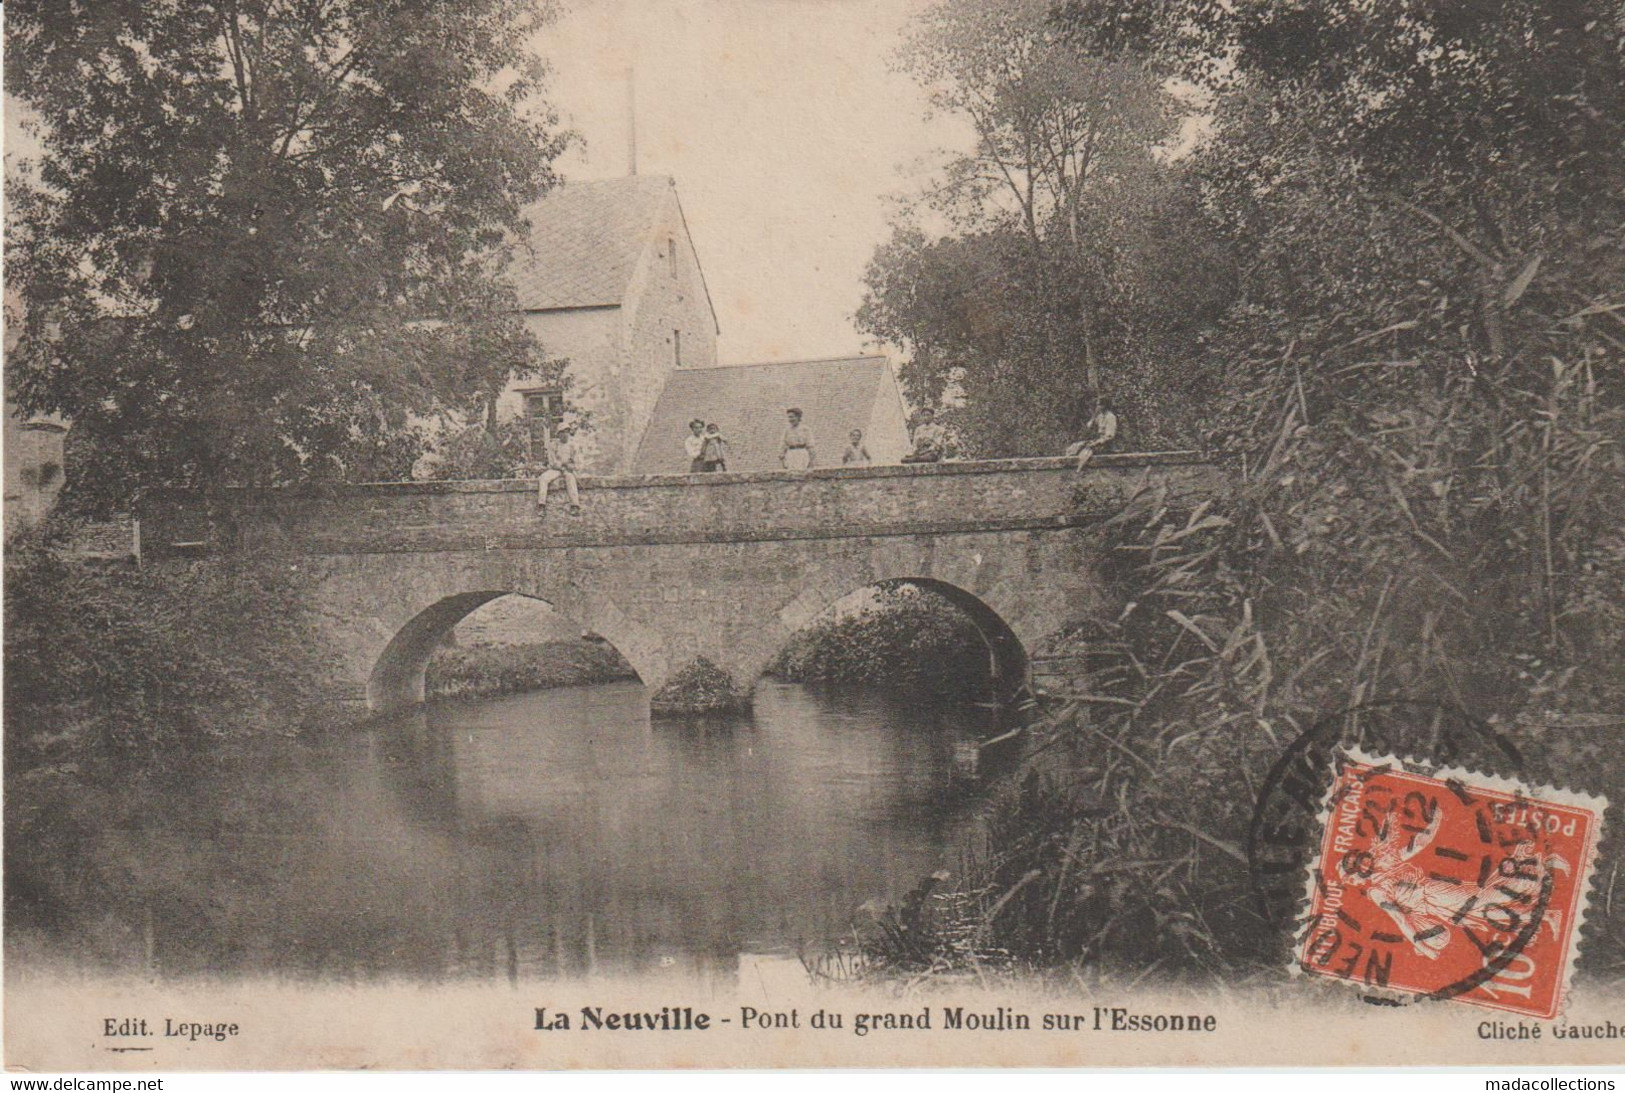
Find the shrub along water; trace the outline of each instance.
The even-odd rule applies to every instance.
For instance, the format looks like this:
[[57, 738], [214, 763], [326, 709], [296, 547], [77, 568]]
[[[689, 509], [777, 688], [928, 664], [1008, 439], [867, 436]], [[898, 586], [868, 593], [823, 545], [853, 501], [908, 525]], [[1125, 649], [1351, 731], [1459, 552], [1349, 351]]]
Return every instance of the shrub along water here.
[[436, 651], [426, 669], [426, 691], [431, 698], [468, 697], [503, 694], [558, 687], [587, 685], [636, 678], [636, 673], [612, 645], [594, 641], [555, 641], [551, 642], [453, 647]]
[[113, 752], [154, 754], [183, 740], [297, 728], [318, 710], [315, 683], [332, 660], [312, 641], [285, 567], [205, 560], [162, 571], [86, 563], [56, 550], [59, 525], [13, 537], [7, 545], [5, 568], [5, 733], [8, 762], [28, 766], [57, 759], [78, 761]]
[[728, 673], [705, 657], [699, 657], [675, 674], [650, 700], [651, 713], [657, 717], [679, 717], [693, 715], [728, 715], [748, 710], [750, 703], [750, 695], [737, 687]]
[[[100, 892], [99, 906], [128, 908], [133, 892], [151, 883], [116, 846], [141, 828], [141, 818], [128, 810], [154, 807], [138, 795], [101, 792], [105, 782], [165, 777], [208, 759], [211, 743], [229, 737], [292, 732], [312, 722], [322, 709], [314, 684], [333, 660], [305, 627], [283, 565], [250, 566], [206, 560], [161, 572], [88, 563], [58, 552], [53, 534], [59, 527], [17, 535], [6, 544], [4, 614], [5, 864], [7, 921], [61, 924], [88, 892]], [[81, 943], [89, 949], [109, 940], [107, 918], [86, 923]]]
[[986, 688], [989, 676], [989, 657], [984, 639], [968, 617], [944, 598], [909, 584], [878, 589], [872, 602], [852, 614], [824, 618], [797, 634], [768, 668], [771, 675], [795, 682], [815, 681], [854, 685], [882, 685], [889, 689], [934, 694], [950, 699], [978, 693]]

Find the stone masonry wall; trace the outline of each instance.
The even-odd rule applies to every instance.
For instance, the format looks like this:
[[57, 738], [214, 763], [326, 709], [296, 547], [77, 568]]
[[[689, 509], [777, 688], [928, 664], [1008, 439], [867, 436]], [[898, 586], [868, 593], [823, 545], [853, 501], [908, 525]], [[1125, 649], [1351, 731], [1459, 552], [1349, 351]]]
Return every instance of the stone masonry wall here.
[[881, 581], [926, 580], [959, 597], [1008, 664], [1024, 671], [1025, 653], [1071, 622], [1118, 609], [1103, 600], [1090, 526], [1133, 490], [1150, 487], [1193, 499], [1214, 489], [1224, 471], [1190, 456], [1106, 456], [1079, 473], [1070, 460], [1048, 459], [767, 473], [592, 479], [583, 484], [584, 514], [574, 517], [560, 505], [541, 516], [527, 482], [402, 483], [295, 491], [226, 491], [211, 503], [186, 493], [151, 494], [142, 512], [143, 558], [159, 566], [202, 553], [240, 553], [245, 563], [285, 566], [303, 575], [319, 636], [333, 652], [332, 679], [323, 683], [339, 700], [387, 710], [423, 698], [423, 665], [444, 634], [472, 612], [512, 592], [535, 598], [614, 644], [652, 691], [701, 655], [724, 669], [746, 690], [788, 639], [840, 598]]
[[178, 491], [149, 494], [141, 511], [143, 553], [159, 557], [175, 543], [205, 544], [208, 550], [285, 550], [321, 554], [529, 548], [860, 536], [867, 534], [1060, 526], [1069, 519], [1106, 512], [1137, 486], [1161, 483], [1173, 496], [1206, 494], [1224, 473], [1218, 466], [1191, 456], [1101, 456], [1080, 473], [1069, 459], [1025, 459], [789, 472], [582, 478], [584, 512], [573, 517], [561, 503], [543, 515], [536, 510], [534, 484], [519, 480], [391, 483], [303, 490], [230, 490], [205, 507], [197, 496]]

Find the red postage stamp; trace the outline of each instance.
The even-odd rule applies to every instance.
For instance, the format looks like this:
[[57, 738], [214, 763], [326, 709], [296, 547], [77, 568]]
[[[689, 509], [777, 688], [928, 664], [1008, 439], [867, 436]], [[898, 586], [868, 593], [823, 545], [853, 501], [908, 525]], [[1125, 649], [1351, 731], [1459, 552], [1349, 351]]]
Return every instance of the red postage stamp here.
[[1375, 993], [1455, 1000], [1547, 1019], [1556, 1017], [1573, 969], [1606, 801], [1601, 798], [1453, 769], [1425, 770], [1397, 759], [1343, 754], [1325, 804], [1319, 848], [1310, 863], [1308, 902], [1295, 945], [1294, 967], [1305, 974], [1347, 981]]

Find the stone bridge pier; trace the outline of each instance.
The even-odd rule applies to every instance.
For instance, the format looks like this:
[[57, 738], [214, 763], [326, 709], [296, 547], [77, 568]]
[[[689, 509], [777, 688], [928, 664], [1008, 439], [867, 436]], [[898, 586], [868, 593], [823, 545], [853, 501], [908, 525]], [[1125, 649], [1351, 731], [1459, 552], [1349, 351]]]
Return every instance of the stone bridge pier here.
[[538, 515], [530, 482], [395, 483], [316, 490], [235, 490], [209, 497], [178, 491], [149, 496], [140, 513], [143, 563], [169, 565], [203, 553], [227, 553], [250, 565], [275, 565], [295, 575], [318, 640], [333, 652], [332, 672], [324, 684], [336, 700], [382, 712], [424, 700], [424, 668], [436, 644], [466, 614], [493, 598], [514, 593], [539, 598], [615, 645], [652, 692], [699, 657], [712, 661], [746, 691], [792, 636], [840, 599], [862, 588], [907, 580], [941, 593], [966, 611], [986, 640], [999, 685], [1012, 690], [1027, 677], [1027, 652], [1070, 623], [1108, 612], [1090, 526], [1136, 489], [1156, 485], [1193, 498], [1213, 488], [1221, 471], [1188, 453], [1104, 457], [1081, 473], [1066, 459], [1017, 460], [788, 472], [583, 479], [584, 513], [574, 518], [560, 506]]

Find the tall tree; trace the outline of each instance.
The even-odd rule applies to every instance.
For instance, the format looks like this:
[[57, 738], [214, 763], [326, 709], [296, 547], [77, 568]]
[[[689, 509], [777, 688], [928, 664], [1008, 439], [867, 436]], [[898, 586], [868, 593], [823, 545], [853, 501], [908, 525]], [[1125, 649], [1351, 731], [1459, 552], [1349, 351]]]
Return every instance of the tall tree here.
[[[1204, 329], [1217, 321], [1230, 294], [1226, 255], [1204, 238], [1190, 192], [1175, 178], [1154, 174], [1141, 180], [1146, 189], [1115, 188], [1110, 197], [1086, 204], [1080, 222], [1087, 265], [1072, 261], [1069, 247], [1045, 247], [1036, 258], [1024, 234], [1006, 227], [933, 238], [915, 225], [901, 225], [873, 257], [866, 273], [867, 294], [855, 318], [862, 329], [906, 350], [899, 376], [915, 402], [950, 407], [948, 415], [968, 455], [999, 456], [1054, 454], [1077, 436], [1102, 385], [1127, 409], [1128, 439], [1139, 446], [1198, 444], [1201, 424], [1190, 404], [1202, 401], [1209, 374], [1200, 355]], [[1093, 345], [1103, 377], [1090, 378], [1086, 347]]]
[[[914, 399], [949, 402], [954, 424], [969, 448], [981, 454], [1028, 454], [1074, 439], [1107, 372], [1119, 395], [1166, 392], [1168, 374], [1151, 381], [1146, 368], [1160, 369], [1177, 356], [1169, 350], [1191, 323], [1210, 318], [1224, 291], [1213, 256], [1189, 229], [1191, 196], [1163, 153], [1186, 110], [1151, 53], [1116, 42], [1085, 41], [1047, 0], [943, 0], [922, 14], [900, 53], [900, 66], [930, 91], [932, 109], [964, 121], [971, 135], [968, 149], [946, 159], [940, 179], [908, 205], [892, 241], [876, 253], [858, 323], [870, 333], [902, 346], [909, 360], [902, 375]], [[1157, 409], [1143, 399], [1133, 415], [1144, 440], [1165, 430], [1151, 425]]]
[[927, 199], [958, 222], [985, 225], [1012, 220], [1036, 252], [1048, 241], [1061, 241], [1081, 250], [1083, 209], [1093, 186], [1141, 164], [1148, 151], [1172, 133], [1180, 106], [1164, 89], [1158, 74], [1137, 58], [1093, 56], [1078, 52], [1054, 18], [1049, 0], [999, 0], [995, 3], [943, 0], [922, 14], [898, 56], [903, 69], [929, 90], [932, 109], [968, 121], [976, 136], [971, 150], [948, 158], [942, 183]]
[[[1618, 707], [1625, 626], [1625, 546], [1617, 513], [1624, 502], [1625, 330], [1625, 24], [1617, 5], [1590, 0], [1504, 0], [1484, 5], [1385, 0], [1369, 3], [1169, 0], [1141, 41], [1212, 94], [1211, 135], [1191, 163], [1214, 231], [1237, 258], [1238, 298], [1212, 337], [1228, 376], [1211, 412], [1251, 458], [1244, 502], [1227, 512], [1248, 542], [1233, 569], [1257, 569], [1240, 594], [1276, 659], [1273, 668], [1324, 704], [1384, 693], [1437, 694], [1483, 714], [1547, 724]], [[1072, 3], [1057, 17], [1086, 37], [1099, 23], [1102, 4]], [[1541, 744], [1554, 755], [1593, 745], [1579, 735]], [[1320, 658], [1312, 670], [1291, 665], [1300, 649]], [[1224, 622], [1190, 615], [1204, 628]]]
[[194, 483], [281, 483], [315, 475], [363, 476], [399, 470], [413, 455], [408, 419], [444, 409], [479, 410], [510, 374], [544, 367], [541, 351], [517, 321], [500, 276], [505, 238], [523, 230], [518, 210], [553, 182], [550, 166], [563, 141], [538, 94], [546, 71], [525, 44], [549, 11], [530, 0], [93, 0], [24, 0], [8, 6], [6, 90], [33, 109], [44, 156], [13, 188], [7, 271], [22, 295], [22, 339], [9, 364], [9, 392], [24, 408], [68, 415], [88, 459], [73, 483], [83, 502], [118, 505], [141, 486]]

